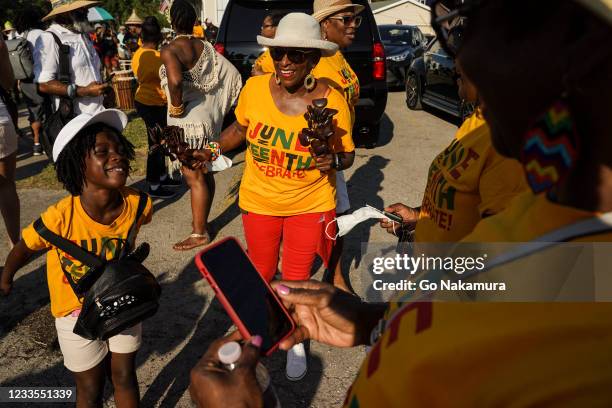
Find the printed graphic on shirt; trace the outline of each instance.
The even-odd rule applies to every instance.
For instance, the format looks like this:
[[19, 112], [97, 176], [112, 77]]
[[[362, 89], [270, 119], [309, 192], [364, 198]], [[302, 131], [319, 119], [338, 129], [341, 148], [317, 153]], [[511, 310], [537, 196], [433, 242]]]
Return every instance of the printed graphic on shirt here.
[[298, 135], [295, 131], [290, 131], [264, 123], [259, 122], [247, 133], [247, 146], [259, 171], [267, 177], [294, 178], [300, 179], [305, 177], [305, 171], [315, 169], [314, 159], [310, 154], [308, 148], [301, 145]]
[[[114, 259], [118, 254], [125, 239], [121, 237], [104, 237], [102, 238], [93, 238], [82, 240], [79, 242], [72, 241], [85, 250], [94, 253], [104, 259]], [[90, 267], [81, 263], [70, 255], [58, 250], [59, 260], [62, 270], [68, 273], [74, 281], [77, 281], [90, 270]], [[64, 275], [63, 284], [69, 284], [65, 276]]]

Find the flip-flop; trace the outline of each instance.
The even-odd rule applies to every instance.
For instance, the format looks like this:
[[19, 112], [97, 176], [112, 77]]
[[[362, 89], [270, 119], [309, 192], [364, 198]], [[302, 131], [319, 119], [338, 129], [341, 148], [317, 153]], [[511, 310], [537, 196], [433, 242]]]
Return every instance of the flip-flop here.
[[[173, 245], [173, 249], [177, 251], [187, 251], [198, 247], [207, 245], [210, 241], [210, 236], [208, 233], [200, 234], [196, 233], [192, 233], [185, 239]], [[191, 238], [196, 238], [200, 239], [204, 238], [204, 240], [195, 244], [187, 246], [183, 243]]]

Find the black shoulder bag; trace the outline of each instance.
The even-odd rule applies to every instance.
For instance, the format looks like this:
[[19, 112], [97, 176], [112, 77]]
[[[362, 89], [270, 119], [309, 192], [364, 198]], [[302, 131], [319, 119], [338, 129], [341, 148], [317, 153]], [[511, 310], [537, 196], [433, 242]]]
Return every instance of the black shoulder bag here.
[[[43, 125], [40, 141], [43, 148], [49, 159], [53, 162], [52, 153], [53, 145], [60, 131], [69, 121], [75, 117], [72, 100], [66, 97], [60, 97], [59, 106], [57, 110], [53, 111], [53, 103], [48, 105], [52, 107], [46, 116], [46, 119]], [[70, 47], [62, 43], [54, 32], [46, 31], [52, 35], [59, 48], [59, 67], [58, 80], [64, 84], [70, 85], [70, 70], [69, 66], [70, 60]]]
[[75, 294], [80, 298], [84, 296], [82, 308], [73, 332], [87, 339], [105, 340], [139, 323], [155, 314], [159, 306], [161, 288], [154, 276], [142, 264], [149, 252], [149, 245], [144, 243], [131, 253], [130, 248], [135, 239], [137, 224], [147, 203], [147, 195], [141, 192], [136, 217], [129, 231], [126, 241], [120, 246], [118, 257], [108, 261], [97, 256], [47, 229], [40, 217], [34, 223], [34, 227], [38, 234], [47, 241], [91, 268], [76, 283], [70, 274], [64, 270], [65, 275]]

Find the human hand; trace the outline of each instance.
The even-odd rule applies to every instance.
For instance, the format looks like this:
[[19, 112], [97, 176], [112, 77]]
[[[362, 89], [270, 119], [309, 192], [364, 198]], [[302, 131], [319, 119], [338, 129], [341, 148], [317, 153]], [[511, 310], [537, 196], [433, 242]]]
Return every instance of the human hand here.
[[213, 342], [196, 366], [191, 370], [189, 391], [192, 399], [198, 407], [237, 407], [258, 408], [263, 407], [263, 397], [261, 389], [257, 382], [255, 371], [259, 359], [262, 340], [261, 336], [255, 336], [242, 348], [242, 353], [233, 370], [226, 369], [218, 359], [218, 350], [224, 344], [231, 341], [238, 341], [241, 337], [238, 331]]
[[77, 87], [77, 95], [81, 97], [86, 96], [91, 97], [95, 97], [103, 95], [107, 90], [111, 86], [107, 83], [99, 83], [95, 81], [84, 87]]
[[324, 155], [314, 156], [315, 160], [315, 167], [323, 173], [325, 173], [329, 172], [332, 168], [332, 167], [334, 160], [333, 154], [329, 153]]
[[410, 229], [414, 229], [415, 226], [418, 219], [419, 213], [416, 209], [412, 208], [400, 203], [395, 203], [385, 208], [384, 211], [385, 211], [399, 215], [402, 219], [402, 225], [398, 225], [398, 223], [392, 221], [386, 218], [381, 219], [380, 222], [381, 227], [387, 230], [388, 233], [395, 235], [397, 235], [396, 230], [397, 232], [398, 227], [407, 227]]
[[336, 347], [351, 347], [369, 342], [369, 334], [384, 312], [384, 308], [364, 303], [356, 296], [326, 283], [312, 280], [308, 281], [275, 281], [271, 283], [298, 326], [294, 332], [280, 343], [280, 348], [287, 351], [294, 345], [310, 339]]

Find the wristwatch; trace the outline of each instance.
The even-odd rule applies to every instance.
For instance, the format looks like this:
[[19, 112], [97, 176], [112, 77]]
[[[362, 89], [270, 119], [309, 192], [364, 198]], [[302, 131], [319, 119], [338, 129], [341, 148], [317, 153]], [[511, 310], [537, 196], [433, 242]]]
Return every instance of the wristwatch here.
[[77, 96], [77, 85], [75, 84], [69, 84], [67, 87], [67, 94], [68, 98], [73, 99]]
[[334, 161], [332, 164], [332, 168], [337, 169], [335, 170], [340, 170], [341, 163], [338, 154], [334, 153], [333, 155], [334, 159]]

